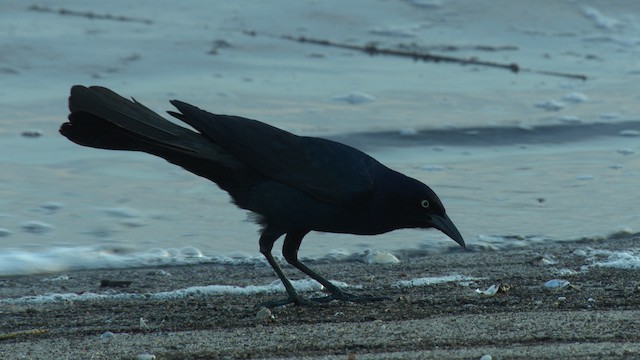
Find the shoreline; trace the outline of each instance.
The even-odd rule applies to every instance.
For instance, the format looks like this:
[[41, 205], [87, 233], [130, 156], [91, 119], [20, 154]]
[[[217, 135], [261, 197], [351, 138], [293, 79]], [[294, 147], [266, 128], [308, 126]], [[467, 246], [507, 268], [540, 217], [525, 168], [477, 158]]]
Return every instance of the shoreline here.
[[[73, 301], [9, 303], [2, 300], [46, 293], [151, 294], [213, 284], [244, 286], [268, 284], [277, 279], [269, 267], [254, 265], [201, 265], [167, 266], [132, 269], [74, 271], [51, 275], [0, 277], [0, 358], [62, 358], [133, 359], [142, 354], [154, 355], [158, 359], [251, 358], [275, 359], [280, 358], [345, 359], [351, 354], [357, 359], [396, 358], [479, 358], [487, 353], [496, 358], [590, 358], [639, 356], [640, 282], [636, 269], [622, 269], [592, 265], [605, 259], [603, 254], [635, 248], [640, 237], [636, 234], [622, 234], [606, 239], [595, 239], [495, 252], [454, 252], [407, 259], [397, 264], [332, 263], [310, 263], [312, 267], [329, 278], [360, 286], [348, 291], [388, 296], [391, 300], [369, 303], [332, 303], [310, 307], [289, 306], [272, 310], [273, 318], [257, 319], [255, 304], [281, 297], [284, 293], [209, 296], [199, 293], [162, 299], [147, 296], [125, 299], [120, 298]], [[477, 280], [410, 287], [397, 286], [398, 281], [449, 275], [469, 276]], [[479, 296], [474, 289], [506, 284], [507, 291], [491, 297]], [[100, 279], [133, 281], [128, 287], [100, 287]], [[545, 288], [544, 283], [552, 279], [566, 279], [570, 285], [560, 288]], [[284, 270], [295, 279], [304, 278], [288, 266]], [[63, 280], [49, 281], [61, 275]]]

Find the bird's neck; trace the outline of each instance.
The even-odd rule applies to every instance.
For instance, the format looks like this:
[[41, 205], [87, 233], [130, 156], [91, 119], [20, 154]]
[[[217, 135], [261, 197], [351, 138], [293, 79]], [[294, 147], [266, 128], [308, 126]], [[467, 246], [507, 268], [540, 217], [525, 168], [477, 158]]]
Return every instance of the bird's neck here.
[[369, 208], [369, 221], [372, 227], [381, 233], [403, 228], [410, 228], [414, 226], [406, 216], [404, 209], [412, 199], [407, 199], [407, 190], [411, 188], [414, 184], [415, 180], [393, 170], [389, 169], [383, 176], [376, 180], [376, 185]]

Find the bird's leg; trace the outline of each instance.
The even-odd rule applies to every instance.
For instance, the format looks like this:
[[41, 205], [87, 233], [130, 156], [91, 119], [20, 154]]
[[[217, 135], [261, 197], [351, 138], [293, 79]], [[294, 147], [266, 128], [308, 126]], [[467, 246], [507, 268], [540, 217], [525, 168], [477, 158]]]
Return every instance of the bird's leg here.
[[304, 305], [309, 303], [309, 301], [303, 298], [298, 294], [289, 280], [284, 273], [281, 268], [272, 255], [271, 251], [275, 242], [281, 234], [272, 234], [266, 231], [265, 230], [259, 239], [260, 251], [265, 257], [283, 284], [287, 292], [288, 296], [286, 299], [275, 301], [265, 302], [257, 305], [260, 307], [266, 307], [270, 308], [287, 305], [288, 304]]
[[283, 246], [283, 255], [289, 264], [295, 267], [323, 285], [330, 295], [318, 298], [311, 298], [310, 300], [314, 302], [325, 303], [334, 300], [357, 302], [365, 302], [387, 300], [389, 299], [386, 297], [362, 296], [348, 293], [342, 290], [315, 272], [299, 261], [298, 256], [298, 252], [302, 239], [309, 231], [304, 231], [302, 232], [290, 232], [286, 235]]

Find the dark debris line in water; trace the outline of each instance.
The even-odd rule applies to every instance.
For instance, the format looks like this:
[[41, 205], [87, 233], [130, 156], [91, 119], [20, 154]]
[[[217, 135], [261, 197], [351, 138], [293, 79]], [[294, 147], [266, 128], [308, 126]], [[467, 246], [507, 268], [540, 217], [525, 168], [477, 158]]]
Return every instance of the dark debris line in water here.
[[91, 11], [82, 11], [72, 10], [64, 8], [56, 9], [45, 6], [31, 5], [28, 10], [36, 12], [58, 14], [64, 16], [75, 16], [82, 17], [90, 19], [107, 20], [117, 21], [124, 22], [134, 22], [146, 24], [153, 24], [153, 21], [149, 19], [128, 17], [119, 15], [119, 16], [108, 14], [98, 14]]
[[475, 57], [464, 58], [445, 55], [439, 55], [421, 51], [401, 49], [383, 48], [372, 42], [365, 45], [356, 45], [337, 42], [324, 39], [311, 38], [303, 36], [283, 35], [278, 36], [265, 33], [259, 33], [255, 31], [245, 31], [245, 35], [254, 36], [262, 35], [296, 42], [363, 52], [371, 56], [378, 55], [383, 55], [409, 58], [415, 61], [419, 61], [439, 63], [453, 63], [461, 65], [470, 65], [490, 67], [507, 70], [515, 74], [522, 73], [531, 73], [541, 75], [560, 77], [575, 79], [586, 81], [589, 78], [583, 74], [577, 74], [524, 68], [515, 63], [504, 63], [482, 60]]
[[400, 146], [450, 145], [455, 146], [501, 146], [535, 144], [560, 144], [579, 141], [608, 136], [619, 136], [620, 132], [626, 129], [640, 127], [639, 120], [614, 123], [575, 124], [547, 125], [529, 128], [515, 127], [482, 127], [447, 129], [439, 129], [421, 130], [411, 135], [404, 135], [397, 131], [390, 131], [367, 133], [355, 133], [329, 137], [333, 140], [343, 142], [362, 149], [371, 148], [374, 143], [375, 147]]

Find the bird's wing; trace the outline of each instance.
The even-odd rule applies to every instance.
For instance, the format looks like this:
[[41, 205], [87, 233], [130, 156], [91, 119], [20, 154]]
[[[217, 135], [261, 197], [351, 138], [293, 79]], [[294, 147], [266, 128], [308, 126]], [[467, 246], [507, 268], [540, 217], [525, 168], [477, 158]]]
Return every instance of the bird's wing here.
[[298, 189], [319, 200], [332, 203], [346, 202], [367, 195], [373, 191], [375, 166], [381, 166], [377, 161], [360, 151], [345, 145], [324, 139], [298, 136], [283, 130], [255, 120], [234, 116], [212, 114], [186, 103], [174, 100], [172, 104], [182, 113], [168, 112], [173, 116], [183, 121], [216, 143], [246, 165], [268, 177]]

